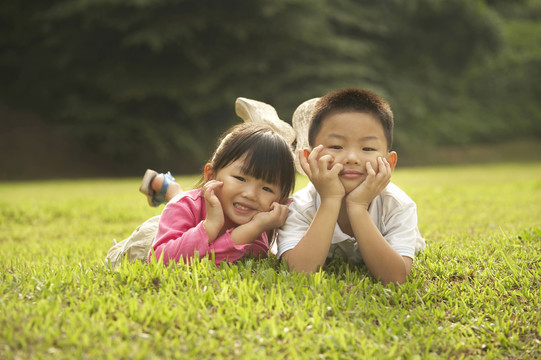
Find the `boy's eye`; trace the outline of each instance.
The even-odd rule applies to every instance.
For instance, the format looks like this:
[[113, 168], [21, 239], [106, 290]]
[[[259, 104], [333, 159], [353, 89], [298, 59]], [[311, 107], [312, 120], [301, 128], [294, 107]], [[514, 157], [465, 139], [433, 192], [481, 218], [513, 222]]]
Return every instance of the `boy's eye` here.
[[240, 181], [244, 182], [246, 181], [244, 177], [240, 176], [233, 176], [234, 178]]

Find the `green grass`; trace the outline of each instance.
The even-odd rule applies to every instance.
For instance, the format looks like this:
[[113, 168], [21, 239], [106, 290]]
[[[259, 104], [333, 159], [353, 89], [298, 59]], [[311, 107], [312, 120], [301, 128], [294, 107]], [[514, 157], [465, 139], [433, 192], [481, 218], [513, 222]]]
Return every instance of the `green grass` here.
[[[427, 241], [428, 248], [417, 260], [408, 282], [401, 286], [382, 286], [367, 275], [366, 271], [337, 261], [327, 265], [322, 272], [307, 276], [288, 272], [275, 258], [261, 261], [250, 260], [217, 268], [209, 262], [167, 267], [158, 265], [124, 264], [116, 271], [108, 271], [102, 263], [113, 238], [120, 240], [128, 236], [140, 223], [161, 210], [148, 207], [142, 195], [138, 194], [139, 179], [0, 183], [0, 359], [48, 358], [61, 359], [127, 358], [132, 359], [176, 358], [319, 359], [380, 358], [503, 358], [541, 358], [541, 163], [525, 165], [512, 164], [438, 168], [398, 168], [392, 179], [417, 202], [420, 228]], [[197, 177], [176, 177], [186, 189], [196, 181]], [[307, 180], [300, 178], [299, 187]]]

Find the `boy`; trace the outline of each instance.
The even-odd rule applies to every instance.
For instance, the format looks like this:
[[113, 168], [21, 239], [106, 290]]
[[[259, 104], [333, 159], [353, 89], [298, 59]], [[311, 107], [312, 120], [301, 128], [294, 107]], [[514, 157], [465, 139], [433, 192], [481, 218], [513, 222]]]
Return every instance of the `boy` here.
[[364, 262], [371, 274], [385, 284], [390, 282], [403, 283], [411, 271], [414, 255], [425, 247], [425, 243], [417, 227], [416, 205], [408, 196], [389, 180], [397, 161], [397, 153], [391, 150], [393, 135], [393, 115], [388, 103], [370, 91], [355, 89], [343, 89], [328, 94], [318, 100], [312, 113], [308, 134], [308, 142], [312, 150], [299, 150], [300, 165], [312, 183], [294, 195], [286, 222], [278, 232], [278, 258], [283, 257], [291, 269], [301, 272], [313, 272], [325, 263], [326, 258], [339, 257], [358, 263]]

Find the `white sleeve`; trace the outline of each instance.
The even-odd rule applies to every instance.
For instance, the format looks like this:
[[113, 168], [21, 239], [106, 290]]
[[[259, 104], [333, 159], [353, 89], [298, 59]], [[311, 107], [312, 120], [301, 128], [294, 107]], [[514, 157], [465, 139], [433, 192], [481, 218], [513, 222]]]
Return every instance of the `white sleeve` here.
[[424, 249], [425, 243], [424, 239], [422, 238], [417, 225], [417, 213], [415, 204], [412, 200], [412, 202], [395, 207], [388, 213], [384, 222], [384, 228], [382, 234], [386, 240], [400, 255], [409, 257], [414, 259], [416, 253]]
[[288, 216], [284, 225], [278, 230], [277, 247], [277, 257], [280, 258], [283, 253], [295, 247], [300, 241], [307, 231], [315, 215], [315, 209], [311, 207], [311, 203], [299, 204], [299, 200], [294, 197], [292, 202], [289, 206]]

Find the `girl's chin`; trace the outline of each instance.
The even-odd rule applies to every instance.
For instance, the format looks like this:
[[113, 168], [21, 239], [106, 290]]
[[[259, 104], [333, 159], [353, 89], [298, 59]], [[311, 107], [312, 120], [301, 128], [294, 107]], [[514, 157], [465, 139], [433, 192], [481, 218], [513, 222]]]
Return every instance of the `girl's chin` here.
[[237, 216], [232, 219], [230, 218], [226, 219], [224, 223], [226, 228], [228, 229], [239, 226], [243, 225], [251, 221], [253, 217], [239, 217]]

